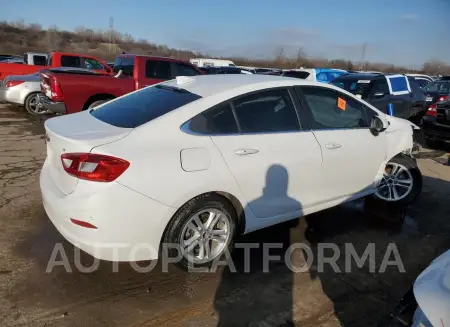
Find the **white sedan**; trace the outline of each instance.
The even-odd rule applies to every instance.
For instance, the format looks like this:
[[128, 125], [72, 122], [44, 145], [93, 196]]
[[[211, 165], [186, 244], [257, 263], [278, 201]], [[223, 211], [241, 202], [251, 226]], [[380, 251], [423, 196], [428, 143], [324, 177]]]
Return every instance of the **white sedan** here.
[[97, 258], [114, 261], [135, 261], [159, 258], [163, 244], [175, 244], [182, 255], [178, 265], [210, 266], [228, 250], [236, 233], [247, 233], [373, 194], [381, 199], [401, 204], [411, 203], [421, 190], [422, 177], [411, 154], [413, 129], [418, 127], [405, 120], [385, 115], [369, 104], [336, 86], [298, 79], [261, 75], [207, 75], [191, 77], [180, 77], [123, 96], [91, 110], [50, 119], [45, 122], [47, 149], [47, 156], [41, 172], [40, 183], [45, 211], [60, 233], [72, 243]]

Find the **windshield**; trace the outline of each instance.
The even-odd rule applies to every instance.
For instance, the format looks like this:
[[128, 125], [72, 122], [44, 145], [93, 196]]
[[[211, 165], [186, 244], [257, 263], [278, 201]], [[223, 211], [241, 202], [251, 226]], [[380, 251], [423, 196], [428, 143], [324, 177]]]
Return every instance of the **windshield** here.
[[440, 93], [449, 93], [450, 95], [450, 80], [448, 81], [436, 81], [432, 82], [423, 88], [423, 90], [427, 92]]
[[123, 73], [123, 74], [127, 76], [133, 76], [135, 58], [133, 57], [117, 57], [114, 63], [113, 70], [114, 73], [118, 73], [121, 69]]
[[183, 89], [178, 89], [166, 86], [160, 84], [153, 87], [145, 88], [137, 92], [130, 94], [106, 104], [96, 109], [91, 111], [92, 116], [104, 122], [117, 127], [126, 128], [133, 128], [137, 127], [200, 98], [202, 98], [198, 95], [187, 91]]
[[373, 84], [374, 82], [375, 81], [371, 80], [348, 79], [338, 78], [329, 83], [343, 89], [353, 94], [357, 95], [361, 95], [362, 97], [366, 97], [368, 94], [370, 88]]

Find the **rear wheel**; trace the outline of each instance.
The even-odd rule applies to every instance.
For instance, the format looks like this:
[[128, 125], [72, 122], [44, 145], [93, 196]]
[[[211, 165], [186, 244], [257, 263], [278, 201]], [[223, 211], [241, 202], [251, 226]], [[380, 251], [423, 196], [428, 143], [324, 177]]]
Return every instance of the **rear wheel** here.
[[33, 93], [29, 95], [28, 95], [25, 100], [24, 102], [24, 106], [27, 112], [32, 115], [35, 116], [46, 114], [49, 112], [47, 111], [38, 105], [38, 100], [37, 102], [38, 97], [38, 93]]
[[[177, 265], [184, 269], [191, 267], [209, 267], [216, 261], [222, 258], [226, 251], [230, 251], [232, 247], [236, 227], [237, 215], [232, 205], [224, 198], [217, 195], [209, 194], [205, 194], [193, 199], [187, 203], [175, 214], [168, 226], [163, 240], [163, 244], [170, 244], [168, 254], [170, 256], [174, 256], [176, 251], [180, 251], [182, 256]], [[173, 244], [177, 249], [172, 248]]]
[[412, 203], [422, 190], [422, 175], [415, 161], [411, 158], [405, 155], [398, 155], [390, 160], [386, 166], [384, 175], [379, 185], [375, 194], [381, 200], [400, 205], [406, 205]]

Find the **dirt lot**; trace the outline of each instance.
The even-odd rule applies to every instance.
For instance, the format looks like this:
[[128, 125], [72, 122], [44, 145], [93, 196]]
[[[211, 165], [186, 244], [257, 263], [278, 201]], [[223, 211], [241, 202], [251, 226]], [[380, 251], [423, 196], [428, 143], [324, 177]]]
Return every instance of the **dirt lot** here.
[[[212, 273], [188, 274], [173, 267], [163, 274], [159, 265], [149, 273], [137, 273], [127, 264], [119, 264], [113, 273], [113, 263], [102, 262], [97, 270], [91, 273], [82, 273], [74, 266], [73, 247], [64, 241], [49, 221], [42, 207], [38, 182], [40, 168], [45, 156], [42, 121], [30, 119], [18, 109], [0, 106], [0, 227], [4, 232], [0, 234], [0, 326], [87, 326], [128, 327], [162, 326], [238, 326], [373, 326], [382, 315], [386, 314], [407, 289], [420, 271], [436, 256], [450, 247], [450, 207], [448, 196], [450, 192], [450, 168], [438, 162], [445, 152], [424, 151], [419, 163], [424, 176], [424, 190], [417, 202], [407, 212], [405, 223], [401, 227], [363, 213], [358, 203], [339, 207], [302, 220], [297, 224], [285, 224], [243, 237], [242, 242], [282, 242], [287, 246], [295, 242], [305, 242], [314, 252], [321, 242], [336, 243], [344, 253], [344, 243], [352, 243], [361, 255], [369, 243], [376, 243], [375, 272], [370, 272], [368, 262], [360, 269], [354, 267], [349, 273], [336, 273], [327, 265], [322, 273], [315, 264], [306, 273], [292, 273], [281, 259], [271, 263], [269, 273], [262, 273], [261, 252], [252, 251], [249, 273], [245, 273], [241, 252], [237, 251], [232, 256], [238, 272], [232, 274], [228, 268]], [[396, 266], [389, 266], [384, 274], [378, 271], [389, 242], [395, 242], [406, 271], [401, 274]], [[63, 266], [55, 267], [50, 274], [45, 271], [54, 246], [61, 241], [73, 268], [69, 273]], [[87, 266], [93, 259], [86, 255], [81, 258]], [[341, 269], [345, 268], [344, 255], [337, 262]]]

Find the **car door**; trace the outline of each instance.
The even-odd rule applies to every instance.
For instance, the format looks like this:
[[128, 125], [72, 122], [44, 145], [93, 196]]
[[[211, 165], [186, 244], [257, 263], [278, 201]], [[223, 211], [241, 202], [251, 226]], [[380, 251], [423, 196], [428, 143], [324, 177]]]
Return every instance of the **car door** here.
[[296, 88], [310, 115], [310, 126], [321, 147], [323, 160], [321, 164], [322, 172], [319, 182], [322, 188], [322, 196], [328, 201], [343, 201], [354, 198], [373, 192], [376, 181], [379, 177], [380, 168], [386, 157], [386, 136], [384, 132], [377, 135], [372, 134], [369, 128], [369, 121], [375, 112], [364, 105], [361, 101], [330, 88], [311, 86], [302, 86]]
[[[292, 91], [283, 88], [258, 91], [241, 96], [231, 101], [230, 110], [236, 118], [239, 132], [232, 134], [215, 134], [210, 136], [220, 151], [225, 161], [246, 199], [250, 208], [256, 217], [263, 218], [273, 217], [284, 214], [298, 212], [321, 201], [321, 186], [318, 182], [321, 172], [320, 166], [322, 161], [320, 147], [311, 131], [302, 129], [299, 123], [298, 114], [292, 98]], [[298, 99], [293, 99], [298, 103]]]
[[391, 97], [387, 81], [384, 77], [377, 79], [372, 82], [373, 84], [369, 91], [366, 101], [384, 113], [387, 113], [388, 105], [391, 101]]
[[403, 75], [386, 75], [386, 78], [390, 92], [391, 103], [394, 105], [394, 116], [407, 119], [411, 116], [411, 110], [413, 103], [414, 98], [411, 89], [408, 79]]

